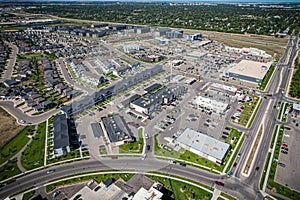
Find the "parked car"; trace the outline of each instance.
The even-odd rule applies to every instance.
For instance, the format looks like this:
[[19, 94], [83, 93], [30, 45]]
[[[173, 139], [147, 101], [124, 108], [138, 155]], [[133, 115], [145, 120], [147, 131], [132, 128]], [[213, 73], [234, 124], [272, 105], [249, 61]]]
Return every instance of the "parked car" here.
[[287, 166], [285, 164], [280, 162], [280, 163], [277, 164], [282, 167], [283, 167]]
[[283, 147], [288, 147], [288, 145], [286, 144], [282, 144]]
[[284, 150], [281, 150], [281, 153], [286, 154], [288, 154], [288, 152]]

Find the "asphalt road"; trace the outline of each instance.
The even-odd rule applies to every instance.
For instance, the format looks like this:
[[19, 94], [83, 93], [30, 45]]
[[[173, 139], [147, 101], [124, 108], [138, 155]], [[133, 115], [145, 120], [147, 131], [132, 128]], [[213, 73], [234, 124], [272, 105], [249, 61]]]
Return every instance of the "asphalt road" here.
[[39, 124], [39, 123], [44, 121], [53, 115], [61, 111], [59, 110], [61, 109], [55, 109], [45, 113], [35, 116], [29, 116], [25, 113], [24, 113], [19, 109], [14, 107], [14, 103], [10, 101], [0, 101], [0, 106], [4, 108], [7, 111], [13, 116], [15, 117], [17, 121], [22, 120], [26, 121], [25, 122], [25, 124]]
[[88, 92], [86, 93], [91, 94], [95, 92], [94, 90], [79, 83], [74, 81], [71, 77], [65, 64], [63, 60], [63, 59], [59, 58], [57, 62], [66, 81], [68, 83], [76, 88], [78, 88], [82, 90]]
[[11, 52], [9, 60], [6, 71], [5, 72], [3, 77], [3, 81], [8, 79], [12, 79], [11, 78], [13, 72], [13, 68], [15, 64], [16, 61], [16, 57], [18, 53], [18, 50], [17, 46], [14, 45], [10, 43], [7, 44], [12, 48], [12, 54]]

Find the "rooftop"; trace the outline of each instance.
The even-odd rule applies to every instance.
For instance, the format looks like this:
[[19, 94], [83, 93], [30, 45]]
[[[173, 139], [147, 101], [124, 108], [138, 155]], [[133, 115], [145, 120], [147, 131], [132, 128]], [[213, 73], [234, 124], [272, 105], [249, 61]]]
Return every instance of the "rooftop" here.
[[66, 115], [64, 114], [60, 114], [62, 115], [58, 115], [54, 116], [54, 149], [58, 149], [67, 146], [69, 146], [70, 143], [69, 142], [68, 125]]
[[196, 131], [189, 128], [186, 128], [182, 134], [175, 140], [180, 143], [181, 143], [190, 147], [206, 154], [209, 156], [222, 160], [227, 152], [227, 151], [230, 146], [229, 144], [220, 141], [207, 135], [201, 133]]
[[120, 115], [116, 114], [115, 115], [107, 117], [103, 117], [101, 118], [107, 133], [109, 138], [111, 142], [117, 142], [122, 141], [128, 139], [132, 138], [131, 137], [130, 131], [126, 124], [124, 122]]
[[246, 76], [255, 78], [259, 79], [263, 79], [266, 74], [268, 71], [272, 63], [273, 62], [264, 63], [255, 61], [247, 60], [241, 60], [241, 61], [229, 69], [228, 72]]

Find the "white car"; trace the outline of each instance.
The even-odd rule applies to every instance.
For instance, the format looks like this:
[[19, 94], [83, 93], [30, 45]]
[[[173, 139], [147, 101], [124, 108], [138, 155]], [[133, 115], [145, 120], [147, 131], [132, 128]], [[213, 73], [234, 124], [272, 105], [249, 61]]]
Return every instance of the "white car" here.
[[283, 135], [286, 137], [290, 137], [290, 135], [286, 134]]

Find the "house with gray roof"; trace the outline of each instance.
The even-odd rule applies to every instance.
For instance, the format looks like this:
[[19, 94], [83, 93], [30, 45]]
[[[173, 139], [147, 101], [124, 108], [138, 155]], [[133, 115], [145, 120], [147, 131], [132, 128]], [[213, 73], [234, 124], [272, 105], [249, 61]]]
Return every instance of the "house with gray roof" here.
[[68, 129], [68, 125], [67, 118], [65, 114], [60, 114], [62, 115], [58, 115], [54, 116], [54, 137], [53, 142], [54, 140], [54, 146], [53, 146], [55, 157], [58, 157], [69, 152], [70, 152], [70, 146]]

